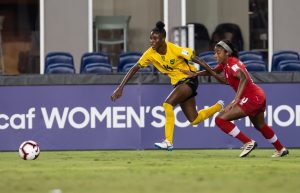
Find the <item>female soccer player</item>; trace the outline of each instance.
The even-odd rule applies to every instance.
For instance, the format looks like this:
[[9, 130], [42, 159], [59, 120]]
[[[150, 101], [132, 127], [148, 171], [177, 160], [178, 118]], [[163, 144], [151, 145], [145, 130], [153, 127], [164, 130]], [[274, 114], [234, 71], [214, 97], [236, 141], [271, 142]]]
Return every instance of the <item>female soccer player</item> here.
[[163, 103], [163, 107], [165, 111], [166, 120], [165, 129], [165, 140], [160, 143], [154, 143], [155, 147], [166, 150], [173, 150], [173, 136], [175, 120], [173, 109], [178, 103], [181, 107], [183, 112], [189, 121], [194, 125], [210, 117], [218, 111], [222, 110], [224, 103], [220, 99], [215, 105], [197, 112], [196, 107], [195, 96], [197, 95], [198, 79], [197, 77], [191, 78], [187, 78], [188, 75], [179, 70], [185, 70], [195, 72], [196, 68], [187, 62], [192, 61], [200, 64], [200, 59], [193, 55], [192, 49], [180, 47], [170, 42], [165, 42], [166, 32], [164, 28], [165, 24], [160, 21], [156, 23], [156, 27], [151, 31], [150, 40], [151, 47], [144, 53], [135, 66], [130, 69], [120, 84], [110, 97], [113, 102], [121, 96], [125, 85], [136, 72], [141, 68], [148, 66], [149, 64], [153, 64], [159, 71], [169, 76], [171, 80], [171, 84], [175, 87]]
[[[228, 84], [235, 90], [236, 94], [234, 100], [216, 117], [215, 122], [217, 126], [221, 128], [222, 131], [238, 139], [244, 144], [242, 148], [243, 150], [239, 156], [242, 157], [246, 157], [252, 150], [256, 148], [257, 144], [256, 142], [247, 136], [234, 124], [230, 121], [239, 119], [248, 116], [256, 129], [261, 132], [264, 137], [271, 143], [272, 143], [276, 150], [272, 157], [281, 157], [287, 155], [289, 152], [281, 143], [272, 129], [265, 123], [264, 116], [264, 112], [266, 108], [266, 99], [264, 91], [259, 86], [254, 83], [244, 65], [238, 58], [238, 53], [231, 42], [227, 40], [224, 40], [217, 43], [215, 47], [215, 55], [218, 65], [213, 69], [208, 69], [205, 71], [200, 71], [196, 73], [185, 71], [190, 77], [205, 75], [212, 75], [218, 79], [221, 83]], [[224, 77], [217, 75], [223, 71], [224, 73]], [[199, 64], [201, 65], [207, 66], [204, 64]]]

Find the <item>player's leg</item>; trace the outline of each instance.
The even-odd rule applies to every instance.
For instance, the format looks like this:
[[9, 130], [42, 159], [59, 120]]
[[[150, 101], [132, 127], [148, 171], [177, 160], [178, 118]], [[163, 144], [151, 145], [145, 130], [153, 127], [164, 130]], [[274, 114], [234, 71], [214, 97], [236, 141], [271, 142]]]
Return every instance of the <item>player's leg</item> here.
[[287, 155], [289, 152], [281, 143], [277, 137], [277, 136], [273, 130], [265, 123], [264, 114], [264, 112], [261, 112], [257, 114], [257, 115], [249, 117], [255, 128], [262, 133], [263, 136], [274, 146], [276, 150], [272, 157], [281, 157]]
[[220, 100], [215, 104], [207, 108], [201, 110], [197, 112], [196, 107], [195, 97], [193, 97], [181, 103], [180, 104], [182, 110], [185, 115], [192, 125], [195, 125], [201, 122], [215, 114], [217, 112], [218, 112], [223, 109], [224, 103], [224, 102]]
[[185, 115], [189, 122], [191, 122], [197, 118], [198, 114], [196, 108], [196, 102], [195, 97], [192, 97], [187, 100], [181, 103], [180, 102], [180, 106], [184, 114]]
[[184, 101], [192, 95], [192, 89], [186, 84], [181, 84], [177, 86], [173, 89], [173, 90], [169, 95], [163, 104], [163, 105], [165, 112], [166, 119], [165, 130], [165, 139], [163, 142], [159, 143], [155, 143], [155, 147], [162, 149], [172, 150], [173, 148], [173, 136], [174, 130], [175, 118], [173, 108], [175, 106], [183, 101]]
[[221, 100], [218, 101], [218, 102], [211, 106], [207, 108], [203, 109], [202, 108], [199, 112], [198, 110], [197, 117], [190, 123], [193, 125], [199, 124], [201, 122], [209, 118], [215, 114], [216, 113], [222, 111], [224, 104], [225, 103]]
[[255, 141], [250, 138], [241, 131], [238, 128], [235, 124], [230, 121], [235, 120], [247, 116], [246, 114], [239, 105], [236, 104], [231, 107], [232, 106], [227, 106], [223, 112], [222, 112], [216, 117], [215, 122], [218, 127], [221, 128], [222, 131], [231, 136], [238, 139], [239, 140], [244, 144], [242, 148], [243, 150], [240, 155], [240, 157], [246, 157], [252, 150], [256, 148], [257, 145]]
[[180, 102], [180, 106], [184, 114], [185, 115], [189, 122], [191, 122], [196, 119], [196, 118], [198, 115], [196, 108], [196, 102], [195, 97], [192, 97], [190, 98], [185, 101], [181, 103]]

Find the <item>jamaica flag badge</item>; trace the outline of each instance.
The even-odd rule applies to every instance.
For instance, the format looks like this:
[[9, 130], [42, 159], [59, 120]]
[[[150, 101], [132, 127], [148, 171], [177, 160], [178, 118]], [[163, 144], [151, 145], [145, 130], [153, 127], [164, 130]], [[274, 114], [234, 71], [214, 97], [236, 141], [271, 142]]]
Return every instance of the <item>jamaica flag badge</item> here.
[[175, 63], [175, 59], [171, 59], [170, 62], [170, 64], [174, 64]]

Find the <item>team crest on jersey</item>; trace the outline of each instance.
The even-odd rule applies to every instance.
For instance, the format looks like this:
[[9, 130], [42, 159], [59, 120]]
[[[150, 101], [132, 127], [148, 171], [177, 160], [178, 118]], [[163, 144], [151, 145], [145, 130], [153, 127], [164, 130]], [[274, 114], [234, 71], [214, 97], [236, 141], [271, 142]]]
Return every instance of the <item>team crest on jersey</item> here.
[[236, 64], [235, 64], [231, 67], [234, 72], [238, 71], [240, 69], [238, 65]]
[[170, 62], [170, 64], [174, 64], [175, 63], [175, 59], [171, 59]]
[[182, 52], [182, 54], [188, 56], [189, 54], [188, 50], [183, 49]]

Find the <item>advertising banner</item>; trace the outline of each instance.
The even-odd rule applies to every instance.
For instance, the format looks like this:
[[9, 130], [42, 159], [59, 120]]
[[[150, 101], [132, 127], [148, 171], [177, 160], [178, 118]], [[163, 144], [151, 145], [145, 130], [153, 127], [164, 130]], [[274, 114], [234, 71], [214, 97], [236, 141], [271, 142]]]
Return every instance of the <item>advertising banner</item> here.
[[[24, 140], [33, 140], [39, 143], [42, 150], [84, 150], [107, 149], [150, 149], [154, 148], [153, 144], [164, 139], [164, 129], [165, 119], [162, 104], [172, 89], [171, 85], [127, 85], [121, 98], [115, 102], [110, 101], [110, 97], [116, 85], [53, 85], [49, 86], [0, 86], [0, 151], [15, 151]], [[300, 137], [300, 106], [299, 97], [300, 93], [299, 84], [260, 84], [267, 94], [267, 110], [265, 114], [267, 123], [272, 127], [283, 144], [289, 147], [300, 147], [299, 135]], [[185, 148], [239, 148], [242, 144], [235, 139], [223, 133], [214, 123], [214, 116], [195, 126], [190, 125], [179, 107], [174, 107], [175, 117], [174, 147], [178, 149]], [[222, 98], [227, 105], [234, 99], [234, 92], [229, 86], [216, 84], [204, 84], [199, 86], [196, 100], [197, 108], [200, 109], [212, 105]], [[235, 122], [240, 129], [258, 142], [258, 147], [272, 147], [255, 128], [251, 125], [250, 120], [246, 118]]]

